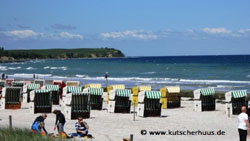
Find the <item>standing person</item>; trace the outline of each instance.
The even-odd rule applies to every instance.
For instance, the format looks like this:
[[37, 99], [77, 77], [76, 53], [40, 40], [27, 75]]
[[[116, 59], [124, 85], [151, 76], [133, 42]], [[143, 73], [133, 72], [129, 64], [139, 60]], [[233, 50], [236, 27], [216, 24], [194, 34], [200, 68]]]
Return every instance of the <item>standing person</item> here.
[[4, 72], [3, 74], [2, 72], [2, 80], [4, 80], [5, 76]]
[[74, 136], [77, 136], [84, 137], [88, 135], [88, 131], [89, 127], [85, 121], [84, 121], [82, 117], [78, 117], [78, 122], [75, 123], [76, 133], [71, 134]]
[[241, 112], [238, 117], [238, 124], [239, 122], [238, 127], [238, 129], [240, 141], [246, 141], [247, 137], [247, 132], [248, 128], [250, 128], [248, 119], [248, 115], [246, 114], [247, 110], [246, 106], [242, 106], [241, 108]]
[[104, 77], [106, 80], [106, 89], [108, 86], [108, 78], [109, 76], [107, 71], [104, 76]]
[[38, 128], [38, 124], [41, 123], [42, 123], [43, 126], [40, 126], [46, 134], [48, 134], [45, 128], [43, 122], [44, 124], [44, 120], [47, 118], [47, 114], [43, 113], [42, 115], [37, 117], [33, 123], [32, 126], [33, 131], [34, 129], [33, 130], [34, 126], [37, 130]]
[[58, 131], [58, 134], [60, 132], [59, 130], [59, 126], [61, 123], [62, 127], [62, 132], [64, 132], [64, 124], [66, 123], [65, 116], [64, 117], [63, 112], [62, 114], [60, 110], [54, 110], [53, 112], [56, 116], [56, 120], [54, 128], [55, 131], [57, 127]]

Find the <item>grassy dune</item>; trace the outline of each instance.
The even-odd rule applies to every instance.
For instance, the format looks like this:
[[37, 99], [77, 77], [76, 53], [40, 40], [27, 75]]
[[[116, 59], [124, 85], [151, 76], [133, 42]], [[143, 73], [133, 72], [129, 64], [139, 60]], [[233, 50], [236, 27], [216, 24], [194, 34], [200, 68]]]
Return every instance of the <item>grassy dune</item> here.
[[28, 129], [12, 128], [14, 129], [6, 128], [0, 128], [0, 140], [5, 141], [44, 141], [48, 140], [48, 138], [44, 137], [39, 134], [35, 134], [31, 132], [32, 131]]

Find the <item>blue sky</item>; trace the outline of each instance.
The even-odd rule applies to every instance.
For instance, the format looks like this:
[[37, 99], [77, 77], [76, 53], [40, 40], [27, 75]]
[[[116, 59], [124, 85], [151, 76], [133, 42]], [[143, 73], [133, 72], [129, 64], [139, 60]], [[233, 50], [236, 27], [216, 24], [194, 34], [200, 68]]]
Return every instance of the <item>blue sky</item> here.
[[101, 1], [93, 0], [89, 1], [77, 0], [72, 1], [60, 0], [39, 0], [41, 1], [27, 0], [24, 1], [16, 0], [10, 1], [0, 1], [0, 45], [8, 49], [53, 48], [87, 48], [110, 47], [120, 49], [128, 56], [157, 56], [180, 55], [210, 55], [233, 54], [250, 54], [250, 0], [244, 0], [238, 1], [232, 0], [159, 0], [155, 1], [151, 0], [128, 0], [124, 1], [112, 0]]

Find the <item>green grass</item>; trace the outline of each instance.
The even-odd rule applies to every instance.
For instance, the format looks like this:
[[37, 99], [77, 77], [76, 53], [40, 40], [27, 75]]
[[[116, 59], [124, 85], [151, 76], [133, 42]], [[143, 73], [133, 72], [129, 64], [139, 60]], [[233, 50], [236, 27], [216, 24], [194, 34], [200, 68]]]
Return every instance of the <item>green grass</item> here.
[[32, 133], [30, 129], [26, 129], [14, 128], [13, 129], [7, 128], [0, 128], [0, 140], [3, 141], [45, 141], [50, 139], [46, 138], [48, 137], [42, 136], [39, 134]]

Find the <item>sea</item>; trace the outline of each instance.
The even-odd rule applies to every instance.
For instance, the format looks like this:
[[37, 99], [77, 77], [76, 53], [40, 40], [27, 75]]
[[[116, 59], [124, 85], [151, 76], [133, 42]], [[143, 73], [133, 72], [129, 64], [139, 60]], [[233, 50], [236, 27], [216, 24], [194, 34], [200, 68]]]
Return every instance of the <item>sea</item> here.
[[[202, 88], [213, 87], [216, 91], [220, 91], [224, 92], [232, 90], [248, 90], [250, 93], [250, 55], [228, 55], [226, 56], [173, 56], [151, 57], [132, 57], [120, 58], [98, 59], [60, 59], [38, 60], [32, 60], [23, 62], [5, 63], [0, 64], [0, 73], [5, 73], [9, 78], [20, 79], [33, 79], [34, 73], [39, 79], [56, 80], [65, 80], [80, 81], [82, 86], [88, 83], [101, 83], [103, 87], [112, 84], [125, 84], [127, 88], [131, 88], [137, 85], [151, 85], [153, 89], [158, 90], [165, 86], [180, 86], [182, 90], [192, 90]], [[109, 77], [108, 76], [107, 82], [104, 76], [107, 72]]]

